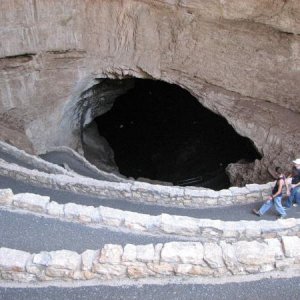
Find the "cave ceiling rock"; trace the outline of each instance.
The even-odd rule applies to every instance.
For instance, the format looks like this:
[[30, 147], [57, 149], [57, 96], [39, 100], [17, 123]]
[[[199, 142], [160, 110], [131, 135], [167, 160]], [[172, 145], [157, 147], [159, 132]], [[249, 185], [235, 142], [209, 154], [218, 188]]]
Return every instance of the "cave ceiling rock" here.
[[74, 124], [70, 121], [78, 118], [83, 126], [104, 109], [93, 101], [84, 121], [73, 110], [82, 95], [105, 78], [123, 79], [128, 77], [151, 78], [177, 84], [186, 89], [208, 108], [225, 117], [238, 133], [250, 138], [264, 157], [262, 162], [255, 162], [255, 170], [274, 162], [274, 156], [278, 156], [278, 164], [288, 165], [291, 159], [300, 155], [299, 123], [300, 103], [300, 4], [299, 0], [252, 0], [248, 1], [204, 0], [134, 0], [118, 1], [104, 0], [86, 1], [64, 0], [57, 3], [45, 0], [33, 1], [3, 0], [0, 4], [1, 17], [0, 26], [1, 42], [0, 51], [0, 138], [31, 152], [41, 153], [53, 146], [66, 145], [75, 149], [80, 147], [79, 130], [77, 140], [72, 132]]

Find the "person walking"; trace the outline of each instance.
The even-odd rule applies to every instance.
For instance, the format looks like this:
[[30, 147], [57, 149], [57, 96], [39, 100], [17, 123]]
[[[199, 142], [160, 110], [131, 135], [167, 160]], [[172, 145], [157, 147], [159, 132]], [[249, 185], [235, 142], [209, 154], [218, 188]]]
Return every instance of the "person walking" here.
[[285, 204], [286, 209], [287, 208], [290, 208], [293, 204], [295, 202], [298, 204], [300, 204], [300, 160], [299, 158], [293, 161], [294, 167], [293, 165], [292, 175], [291, 188], [288, 192], [289, 197], [288, 198]]
[[252, 211], [255, 215], [260, 216], [264, 214], [274, 205], [276, 210], [279, 214], [279, 218], [284, 218], [286, 217], [286, 213], [284, 208], [283, 207], [281, 202], [282, 198], [282, 189], [285, 183], [285, 176], [282, 171], [281, 168], [277, 167], [275, 169], [276, 174], [278, 177], [275, 184], [274, 189], [273, 187], [272, 193], [269, 197], [267, 201], [263, 204], [259, 210], [253, 209]]

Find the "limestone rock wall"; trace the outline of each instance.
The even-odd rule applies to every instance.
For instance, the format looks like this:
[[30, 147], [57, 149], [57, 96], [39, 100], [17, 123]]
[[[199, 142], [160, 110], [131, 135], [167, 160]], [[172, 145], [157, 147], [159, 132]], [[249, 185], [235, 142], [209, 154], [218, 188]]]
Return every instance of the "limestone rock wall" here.
[[188, 90], [208, 108], [224, 116], [237, 132], [250, 138], [264, 157], [260, 162], [255, 162], [245, 178], [248, 182], [265, 180], [268, 176], [266, 170], [270, 163], [284, 165], [300, 153], [299, 125], [300, 99], [300, 2], [296, 0], [251, 0], [247, 1], [205, 0], [123, 0], [85, 0], [2, 0], [0, 7], [0, 138], [29, 151], [37, 153], [45, 152], [48, 147], [66, 145], [75, 149], [81, 147], [79, 132], [73, 121], [72, 106], [84, 91], [89, 89], [97, 78], [124, 78], [129, 76], [158, 79], [177, 84]]

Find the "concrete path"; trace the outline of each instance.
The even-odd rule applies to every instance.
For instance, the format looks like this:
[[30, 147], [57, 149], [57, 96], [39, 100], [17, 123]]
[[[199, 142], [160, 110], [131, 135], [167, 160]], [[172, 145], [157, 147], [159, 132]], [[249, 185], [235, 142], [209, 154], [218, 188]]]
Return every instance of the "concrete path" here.
[[26, 162], [21, 159], [17, 158], [13, 155], [12, 154], [1, 151], [1, 148], [0, 150], [0, 158], [6, 161], [6, 162], [13, 163], [31, 170], [34, 169], [36, 169], [40, 171], [45, 172], [45, 170], [41, 168], [38, 168], [34, 167], [30, 164]]
[[[56, 190], [35, 186], [31, 184], [21, 182], [11, 178], [2, 176], [0, 174], [0, 189], [7, 188], [11, 188], [14, 193], [23, 193], [27, 192], [50, 196], [51, 200], [60, 203], [66, 203], [70, 202], [85, 205], [100, 206], [100, 205], [118, 209], [154, 215], [158, 215], [162, 213], [177, 215], [188, 216], [198, 218], [216, 219], [228, 221], [249, 220], [258, 220], [262, 219], [269, 220], [276, 220], [276, 213], [274, 209], [267, 212], [264, 216], [260, 218], [252, 214], [251, 209], [260, 207], [260, 203], [225, 207], [208, 208], [202, 209], [175, 208], [157, 205], [149, 205], [130, 202], [123, 199], [103, 199], [93, 196], [77, 194], [72, 192]], [[290, 208], [288, 211], [288, 217], [300, 218], [300, 207], [295, 208]]]
[[[52, 200], [61, 203], [66, 203], [71, 202], [79, 204], [97, 206], [103, 206], [154, 215], [158, 215], [162, 213], [166, 213], [176, 215], [181, 215], [199, 218], [217, 219], [230, 221], [247, 220], [257, 220], [261, 219], [272, 220], [276, 220], [276, 213], [274, 209], [271, 210], [261, 218], [259, 218], [251, 213], [253, 208], [259, 208], [262, 203], [215, 208], [201, 209], [174, 208], [157, 205], [136, 204], [122, 199], [102, 199], [92, 196], [75, 194], [70, 192], [53, 190], [52, 189], [37, 187], [30, 184], [26, 184], [7, 177], [2, 176], [0, 175], [0, 188], [11, 188], [16, 193], [30, 192], [50, 196]], [[66, 152], [53, 151], [41, 156], [47, 161], [58, 164], [65, 162], [75, 171], [82, 175], [98, 179], [106, 179], [104, 178], [99, 178], [99, 174], [85, 167], [82, 162]], [[0, 151], [0, 158], [16, 163], [28, 168], [32, 168], [31, 166], [20, 161], [11, 156]], [[300, 218], [300, 208], [292, 208], [287, 211], [289, 217]]]
[[105, 180], [112, 181], [116, 182], [118, 180], [111, 178], [113, 177], [109, 176], [102, 175], [84, 166], [84, 164], [80, 161], [70, 154], [66, 152], [54, 151], [53, 151], [39, 156], [46, 161], [62, 166], [65, 163], [74, 171], [78, 174], [95, 179], [100, 180]]
[[116, 286], [105, 285], [74, 287], [55, 287], [53, 286], [41, 288], [10, 288], [0, 287], [0, 300], [22, 300], [26, 299], [35, 300], [78, 300], [97, 300], [116, 300], [120, 299], [125, 300], [154, 300], [233, 300], [237, 299], [250, 300], [271, 300], [300, 299], [300, 277], [283, 279], [265, 279], [256, 281], [219, 284], [167, 284], [161, 285], [155, 284], [133, 285], [124, 285], [120, 284]]
[[[157, 299], [169, 300], [190, 299], [252, 299], [268, 299], [272, 300], [283, 299], [300, 299], [300, 276], [286, 279], [266, 279], [249, 282], [218, 284], [184, 284], [184, 281], [174, 284], [151, 284], [137, 285], [121, 283], [115, 286], [104, 285], [88, 286], [80, 286], [76, 287], [77, 283], [73, 283], [70, 287], [57, 286], [21, 288], [0, 286], [0, 300], [37, 299], [54, 300], [65, 299], [138, 299], [148, 300]], [[22, 214], [0, 210], [0, 246], [18, 249], [33, 253], [65, 249], [71, 250], [80, 253], [88, 249], [98, 249], [107, 243], [127, 244], [125, 243], [142, 244], [165, 242], [177, 239], [163, 236], [142, 235], [119, 231], [110, 230], [105, 228], [93, 228], [79, 224], [71, 223], [49, 218], [40, 217], [30, 214]], [[22, 182], [0, 175], [0, 188], [11, 188], [15, 193], [28, 192], [51, 196], [51, 200], [61, 203], [72, 202], [87, 205], [99, 206], [99, 205], [155, 215], [165, 213], [195, 217], [235, 221], [236, 220], [260, 220], [251, 213], [251, 209], [259, 206], [259, 204], [203, 209], [192, 209], [172, 208], [156, 205], [135, 204], [121, 199], [100, 199], [96, 197], [43, 188]], [[17, 163], [24, 167], [31, 168], [31, 166], [15, 159], [13, 156], [0, 154], [0, 157], [10, 162]], [[84, 170], [73, 168], [78, 162], [66, 162], [74, 170], [83, 175], [95, 178]], [[300, 217], [300, 208], [293, 208], [288, 211], [289, 217]], [[274, 210], [266, 215], [262, 219], [275, 220]]]
[[144, 244], [168, 242], [178, 240], [176, 237], [170, 238], [162, 236], [142, 235], [129, 233], [118, 230], [111, 230], [104, 228], [94, 228], [74, 223], [62, 221], [54, 219], [36, 216], [29, 214], [22, 214], [0, 210], [0, 247], [6, 247], [25, 251], [33, 253], [37, 253], [41, 251], [50, 251], [66, 249], [81, 253], [87, 249], [91, 249], [95, 250], [100, 249], [106, 244], [117, 244], [124, 245], [130, 243], [140, 245]]

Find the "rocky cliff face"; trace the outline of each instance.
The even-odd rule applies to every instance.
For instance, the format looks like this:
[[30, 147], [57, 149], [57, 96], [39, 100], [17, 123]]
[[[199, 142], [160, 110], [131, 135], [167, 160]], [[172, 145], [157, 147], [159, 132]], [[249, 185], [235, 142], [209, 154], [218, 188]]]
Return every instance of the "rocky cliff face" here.
[[[138, 0], [61, 0], [2, 0], [0, 7], [0, 137], [28, 151], [39, 153], [46, 151], [48, 147], [62, 144], [80, 149], [80, 111], [75, 113], [74, 107], [91, 88], [97, 84], [101, 78], [119, 78], [133, 77], [158, 79], [179, 85], [195, 96], [203, 105], [225, 117], [238, 133], [251, 139], [264, 158], [241, 172], [245, 174], [238, 182], [264, 180], [271, 164], [285, 165], [300, 153], [300, 2], [296, 0], [251, 0], [247, 1], [231, 0]], [[231, 166], [231, 174], [235, 173], [235, 168]]]

